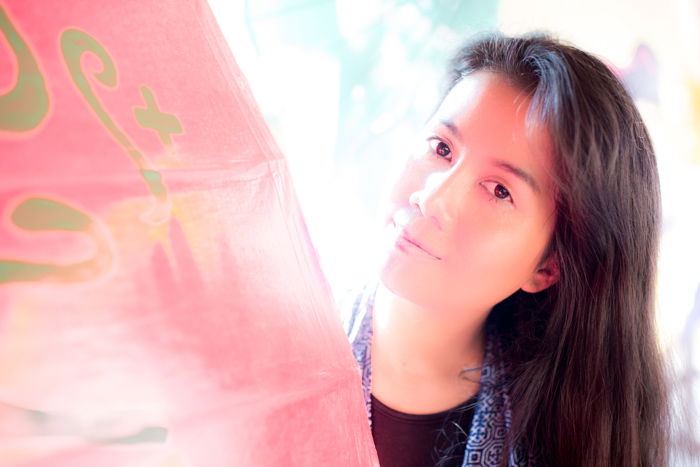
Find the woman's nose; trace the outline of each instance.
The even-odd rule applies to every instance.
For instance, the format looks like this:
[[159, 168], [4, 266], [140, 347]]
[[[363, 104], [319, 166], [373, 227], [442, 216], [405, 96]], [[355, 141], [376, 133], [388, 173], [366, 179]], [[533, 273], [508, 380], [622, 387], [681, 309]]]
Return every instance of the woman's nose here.
[[427, 176], [423, 187], [411, 193], [409, 197], [409, 204], [416, 207], [421, 213], [425, 217], [440, 230], [449, 231], [456, 223], [462, 203], [466, 197], [465, 189], [466, 183], [460, 177], [456, 171], [433, 173]]

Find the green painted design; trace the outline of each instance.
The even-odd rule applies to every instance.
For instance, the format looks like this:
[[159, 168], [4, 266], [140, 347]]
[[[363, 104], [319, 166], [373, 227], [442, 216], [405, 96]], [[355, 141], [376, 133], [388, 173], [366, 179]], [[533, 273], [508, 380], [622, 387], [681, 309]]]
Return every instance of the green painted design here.
[[57, 270], [57, 265], [31, 263], [18, 261], [6, 260], [0, 260], [0, 284], [10, 282], [27, 282], [38, 281], [44, 278], [49, 277]]
[[4, 8], [0, 5], [0, 29], [7, 40], [17, 60], [18, 68], [18, 74], [15, 86], [7, 93], [0, 97], [0, 130], [15, 132], [25, 132], [37, 127], [47, 114], [49, 106], [49, 98], [43, 76], [27, 44], [12, 24]]
[[0, 259], [0, 283], [48, 281], [55, 282], [80, 282], [96, 279], [112, 262], [113, 258], [112, 251], [107, 240], [96, 227], [95, 223], [90, 217], [71, 206], [54, 200], [42, 198], [28, 198], [16, 206], [9, 219], [19, 228], [30, 231], [48, 231], [57, 230], [81, 232], [90, 236], [95, 242], [97, 247], [94, 256], [88, 260], [70, 264], [37, 263], [12, 259]]
[[12, 282], [34, 282], [45, 281], [63, 283], [69, 283], [82, 282], [96, 279], [102, 271], [102, 268], [97, 265], [95, 259], [77, 263], [65, 265], [46, 263], [36, 263], [19, 261], [5, 260], [0, 259], [0, 284]]
[[165, 188], [162, 182], [161, 175], [159, 172], [148, 170], [142, 170], [142, 174], [143, 178], [149, 181], [152, 185], [155, 194], [160, 194], [165, 195]]
[[170, 134], [183, 132], [179, 119], [174, 115], [161, 112], [158, 106], [152, 91], [146, 86], [140, 87], [143, 98], [147, 108], [134, 108], [135, 118], [140, 125], [146, 128], [151, 128], [157, 131], [162, 143], [167, 146], [172, 145]]
[[74, 82], [80, 92], [100, 121], [114, 138], [126, 151], [129, 156], [136, 165], [155, 199], [156, 205], [152, 212], [144, 219], [151, 223], [159, 224], [167, 221], [170, 215], [170, 202], [167, 190], [160, 177], [147, 177], [146, 174], [157, 173], [150, 162], [135, 146], [124, 132], [109, 115], [104, 108], [89, 83], [81, 67], [81, 57], [84, 52], [90, 52], [96, 55], [102, 63], [103, 69], [99, 72], [94, 73], [94, 77], [103, 85], [110, 88], [116, 87], [118, 80], [117, 71], [113, 61], [103, 46], [85, 32], [73, 29], [67, 29], [61, 36], [61, 48], [65, 63]]
[[94, 445], [99, 445], [161, 443], [166, 443], [169, 433], [166, 427], [155, 425], [146, 425], [130, 434], [118, 435], [109, 437], [103, 436], [96, 436], [94, 432], [102, 433], [112, 425], [120, 432], [119, 426], [122, 418], [126, 421], [134, 422], [134, 415], [121, 416], [118, 412], [108, 418], [95, 420], [90, 424], [70, 413], [49, 412], [30, 409], [6, 403], [0, 401], [0, 411], [4, 414], [9, 414], [11, 419], [20, 419], [20, 433], [24, 436], [57, 436], [79, 438]]
[[86, 230], [90, 227], [91, 220], [88, 216], [80, 212], [69, 206], [50, 199], [36, 198], [31, 198], [20, 204], [12, 213], [11, 218], [14, 224], [23, 229], [28, 230], [59, 230], [82, 231]]
[[153, 443], [164, 443], [167, 441], [168, 431], [165, 427], [155, 426], [149, 426], [142, 429], [134, 435], [111, 439], [100, 440], [101, 443], [106, 444], [130, 444]]

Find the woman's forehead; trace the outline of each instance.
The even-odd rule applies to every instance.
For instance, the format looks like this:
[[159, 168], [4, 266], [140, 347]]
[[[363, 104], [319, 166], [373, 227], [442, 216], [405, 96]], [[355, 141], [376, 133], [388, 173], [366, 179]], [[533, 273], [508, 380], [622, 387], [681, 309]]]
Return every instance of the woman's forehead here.
[[509, 83], [504, 77], [497, 73], [486, 71], [478, 71], [465, 77], [448, 93], [429, 123], [429, 127], [443, 126], [456, 136], [455, 142], [474, 149], [478, 146], [496, 156], [509, 156], [518, 159], [538, 159], [546, 166], [547, 172], [551, 164], [551, 140], [545, 126], [532, 118], [529, 109], [531, 99], [527, 94]]
[[478, 71], [466, 76], [455, 85], [445, 97], [436, 113], [441, 119], [449, 118], [456, 123], [460, 120], [474, 118], [476, 122], [495, 119], [516, 123], [526, 119], [531, 98], [524, 92], [508, 83], [506, 79], [497, 73], [488, 71]]

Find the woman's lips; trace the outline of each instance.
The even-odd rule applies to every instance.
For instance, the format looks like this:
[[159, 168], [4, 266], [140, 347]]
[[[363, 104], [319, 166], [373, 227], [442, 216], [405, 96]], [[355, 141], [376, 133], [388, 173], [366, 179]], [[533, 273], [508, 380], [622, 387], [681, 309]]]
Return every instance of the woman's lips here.
[[403, 230], [400, 235], [397, 241], [397, 245], [401, 240], [415, 247], [434, 259], [440, 260], [441, 258], [435, 255], [424, 247], [418, 242], [410, 237], [407, 232]]

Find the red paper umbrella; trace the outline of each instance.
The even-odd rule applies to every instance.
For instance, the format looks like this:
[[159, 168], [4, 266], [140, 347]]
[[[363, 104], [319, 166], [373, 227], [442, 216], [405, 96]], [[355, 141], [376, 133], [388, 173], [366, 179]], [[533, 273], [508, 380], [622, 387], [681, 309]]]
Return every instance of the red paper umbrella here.
[[126, 0], [98, 2], [37, 0], [0, 4], [0, 438], [0, 464], [72, 466], [376, 465], [356, 367], [304, 224], [284, 158], [275, 145], [204, 1], [178, 0], [157, 1]]

